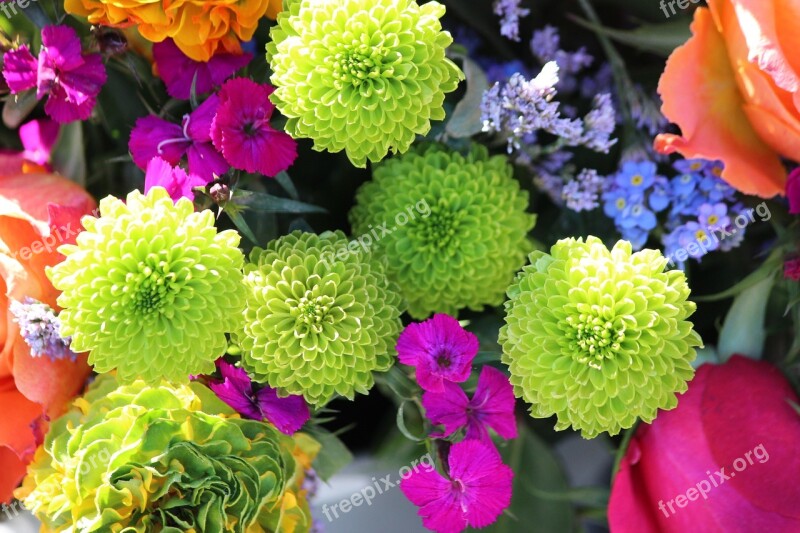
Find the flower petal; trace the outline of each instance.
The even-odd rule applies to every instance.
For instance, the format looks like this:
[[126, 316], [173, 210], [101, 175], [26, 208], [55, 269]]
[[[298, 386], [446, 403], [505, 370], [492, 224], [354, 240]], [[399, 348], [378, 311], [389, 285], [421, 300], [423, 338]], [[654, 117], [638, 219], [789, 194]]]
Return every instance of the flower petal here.
[[144, 170], [153, 158], [159, 156], [172, 165], [178, 165], [192, 142], [185, 138], [180, 126], [155, 116], [151, 115], [138, 119], [130, 137], [129, 147], [134, 163], [140, 168]]
[[38, 64], [27, 45], [23, 45], [16, 49], [6, 52], [3, 57], [3, 76], [12, 93], [16, 94], [36, 87]]
[[467, 433], [467, 438], [477, 438], [483, 425], [487, 425], [496, 431], [498, 435], [506, 439], [512, 439], [517, 437], [517, 430], [515, 414], [515, 399], [512, 387], [507, 376], [499, 370], [489, 366], [484, 366], [481, 372], [475, 394], [470, 402], [470, 406], [475, 415], [476, 421], [482, 427], [476, 428], [475, 424], [471, 424]]
[[284, 434], [291, 435], [300, 430], [305, 423], [310, 419], [310, 412], [302, 395], [290, 395], [286, 397], [278, 397], [277, 390], [270, 387], [266, 387], [257, 392], [258, 404], [266, 419], [275, 426]]
[[723, 39], [715, 25], [709, 10], [702, 8], [696, 10], [692, 26], [693, 37], [671, 55], [659, 84], [659, 92], [664, 102], [662, 113], [681, 127], [682, 135], [663, 134], [656, 137], [655, 146], [660, 153], [680, 152], [685, 158], [721, 159], [724, 163], [723, 179], [744, 193], [768, 197], [783, 193], [786, 174], [777, 153], [760, 138], [751, 125], [742, 107], [744, 102], [728, 59], [728, 53]]
[[444, 384], [444, 390], [440, 393], [427, 391], [423, 393], [422, 402], [426, 417], [435, 425], [444, 425], [444, 437], [456, 432], [467, 424], [467, 410], [469, 399], [460, 386], [449, 382]]

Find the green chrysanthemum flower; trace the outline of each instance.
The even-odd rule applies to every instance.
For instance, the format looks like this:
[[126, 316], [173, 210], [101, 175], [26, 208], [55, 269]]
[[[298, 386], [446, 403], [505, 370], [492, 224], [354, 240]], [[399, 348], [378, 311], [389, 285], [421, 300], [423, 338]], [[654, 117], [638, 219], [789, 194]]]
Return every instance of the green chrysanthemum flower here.
[[248, 290], [244, 329], [238, 337], [243, 353], [244, 364], [255, 379], [292, 394], [303, 395], [308, 402], [318, 406], [326, 403], [336, 394], [352, 399], [355, 392], [366, 394], [374, 383], [372, 372], [389, 370], [394, 360], [394, 346], [401, 329], [402, 300], [395, 287], [388, 282], [383, 264], [351, 246], [342, 232], [328, 232], [318, 235], [296, 231], [271, 242], [266, 249], [255, 248], [245, 269], [245, 284]]
[[52, 425], [43, 446], [38, 449], [22, 487], [16, 494], [51, 532], [126, 531], [140, 533], [222, 532], [283, 531], [281, 524], [291, 522], [306, 530], [311, 526], [308, 508], [299, 486], [304, 474], [302, 464], [293, 453], [302, 442], [282, 434], [268, 424], [239, 418], [200, 384], [173, 386], [165, 382], [153, 388], [140, 381], [120, 387], [112, 375], [100, 377], [70, 411]]
[[344, 150], [354, 165], [364, 167], [367, 159], [374, 162], [380, 161], [390, 152], [406, 152], [418, 134], [425, 135], [431, 128], [430, 120], [444, 120], [444, 94], [454, 91], [463, 75], [456, 65], [445, 57], [445, 49], [453, 42], [450, 34], [442, 30], [439, 20], [446, 8], [434, 0], [421, 6], [414, 0], [290, 0], [285, 11], [280, 14], [271, 33], [272, 40], [267, 46], [267, 54], [273, 73], [271, 81], [277, 87], [271, 99], [288, 120], [285, 130], [295, 137], [312, 138], [316, 149], [336, 152]]
[[671, 409], [677, 406], [676, 393], [683, 393], [694, 373], [691, 363], [696, 355], [694, 347], [701, 345], [701, 339], [687, 319], [695, 310], [695, 304], [687, 300], [690, 290], [682, 271], [664, 271], [667, 261], [658, 250], [645, 250], [632, 254], [630, 242], [620, 240], [610, 252], [595, 236], [586, 240], [564, 239], [553, 245], [550, 255], [536, 250], [508, 292], [510, 300], [506, 304], [506, 322], [500, 332], [504, 363], [509, 366], [516, 395], [531, 404], [531, 415], [537, 417], [558, 416], [557, 431], [572, 427], [589, 439], [606, 430], [613, 435], [633, 425], [638, 417], [648, 423], [655, 418], [658, 409]]
[[[413, 317], [421, 319], [435, 312], [454, 315], [458, 310], [467, 307], [478, 310], [485, 305], [501, 305], [506, 289], [525, 262], [526, 255], [533, 247], [526, 236], [535, 223], [535, 216], [526, 212], [528, 196], [513, 178], [513, 170], [504, 156], [489, 157], [486, 148], [475, 145], [466, 157], [431, 144], [419, 150], [387, 161], [376, 167], [372, 181], [367, 183], [357, 192], [356, 205], [349, 214], [354, 234], [376, 236], [375, 251], [388, 258], [390, 279], [399, 284]], [[374, 228], [386, 228], [376, 233]]]
[[225, 352], [227, 345], [225, 333], [239, 329], [244, 301], [242, 278], [243, 255], [238, 248], [240, 237], [235, 231], [216, 232], [212, 211], [195, 212], [192, 202], [184, 198], [174, 204], [165, 189], [156, 186], [145, 196], [137, 191], [130, 193], [126, 202], [109, 196], [100, 202], [101, 218], [83, 217], [82, 223], [86, 230], [77, 236], [77, 245], [65, 245], [59, 249], [67, 258], [47, 272], [56, 288], [62, 291], [57, 303], [65, 310], [60, 314], [63, 335], [72, 337], [72, 349], [76, 352], [90, 351], [90, 362], [100, 374], [116, 369], [121, 382], [130, 382], [138, 378], [152, 383], [163, 378], [176, 382], [186, 382], [190, 374], [213, 373], [215, 359]]

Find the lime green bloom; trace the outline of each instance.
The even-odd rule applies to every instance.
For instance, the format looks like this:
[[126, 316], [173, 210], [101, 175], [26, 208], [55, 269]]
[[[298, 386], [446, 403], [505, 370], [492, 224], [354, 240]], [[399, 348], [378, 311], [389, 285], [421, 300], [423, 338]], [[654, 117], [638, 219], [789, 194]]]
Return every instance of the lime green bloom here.
[[269, 243], [266, 249], [255, 248], [245, 269], [245, 284], [248, 290], [243, 331], [237, 338], [242, 349], [244, 366], [255, 379], [291, 394], [302, 395], [313, 405], [322, 406], [337, 394], [352, 399], [356, 392], [366, 394], [374, 383], [372, 372], [389, 370], [396, 354], [394, 346], [401, 330], [402, 300], [395, 287], [388, 282], [383, 264], [351, 246], [342, 232], [328, 232], [318, 235], [296, 231]]
[[486, 148], [474, 145], [467, 156], [432, 145], [387, 161], [376, 167], [372, 181], [363, 185], [356, 195], [356, 204], [349, 216], [355, 235], [368, 235], [375, 228], [388, 226], [389, 232], [371, 233], [379, 237], [374, 246], [376, 253], [388, 259], [390, 279], [397, 282], [409, 304], [409, 313], [420, 320], [433, 313], [455, 314], [464, 307], [479, 311], [484, 305], [496, 306], [502, 303], [506, 289], [525, 262], [526, 255], [533, 247], [526, 236], [535, 224], [535, 216], [527, 213], [528, 196], [513, 178], [513, 170], [504, 156], [489, 157]]
[[130, 382], [138, 378], [154, 384], [162, 378], [176, 382], [186, 382], [190, 374], [213, 373], [215, 360], [228, 348], [225, 333], [239, 328], [244, 301], [242, 278], [243, 255], [238, 248], [240, 237], [235, 231], [216, 232], [212, 211], [195, 212], [192, 202], [184, 198], [174, 204], [165, 189], [155, 186], [146, 196], [137, 191], [131, 192], [125, 201], [109, 196], [100, 202], [101, 218], [83, 217], [82, 223], [86, 230], [77, 236], [77, 245], [65, 245], [59, 249], [66, 257], [65, 261], [48, 270], [48, 275], [56, 288], [64, 292], [57, 299], [61, 307], [62, 335], [72, 337], [72, 350], [78, 352], [91, 351], [89, 361], [100, 374], [116, 369], [120, 382]]
[[588, 439], [607, 430], [612, 436], [633, 425], [638, 417], [650, 423], [659, 409], [669, 410], [677, 406], [676, 393], [685, 392], [694, 372], [691, 364], [702, 341], [687, 318], [695, 311], [695, 304], [687, 300], [690, 290], [682, 271], [664, 271], [667, 261], [658, 250], [645, 250], [633, 254], [630, 242], [620, 240], [610, 252], [596, 236], [586, 240], [564, 239], [553, 246], [550, 254], [538, 251], [530, 254], [530, 265], [525, 267], [508, 291], [505, 325], [499, 331], [504, 363], [509, 366], [516, 395], [531, 404], [530, 413], [535, 417], [558, 416], [556, 430], [562, 430], [571, 426]]
[[22, 487], [15, 493], [51, 532], [121, 531], [143, 533], [158, 531], [163, 533], [204, 532], [293, 531], [283, 526], [290, 523], [307, 532], [311, 522], [301, 485], [305, 466], [296, 453], [297, 445], [307, 446], [308, 436], [288, 437], [266, 423], [241, 419], [200, 384], [174, 386], [164, 381], [154, 388], [141, 381], [120, 387], [112, 375], [102, 375], [68, 413], [53, 423], [43, 446], [37, 451]]
[[418, 134], [427, 134], [432, 121], [445, 119], [443, 105], [445, 94], [454, 91], [463, 75], [456, 65], [445, 57], [445, 49], [453, 42], [450, 34], [442, 30], [439, 20], [446, 8], [434, 0], [419, 6], [415, 0], [290, 0], [271, 31], [272, 40], [267, 46], [267, 54], [273, 73], [271, 80], [276, 87], [272, 100], [287, 119], [286, 131], [296, 138], [312, 138], [317, 150], [345, 151], [354, 165], [364, 167], [368, 158], [372, 162], [380, 161], [390, 152], [406, 152]]

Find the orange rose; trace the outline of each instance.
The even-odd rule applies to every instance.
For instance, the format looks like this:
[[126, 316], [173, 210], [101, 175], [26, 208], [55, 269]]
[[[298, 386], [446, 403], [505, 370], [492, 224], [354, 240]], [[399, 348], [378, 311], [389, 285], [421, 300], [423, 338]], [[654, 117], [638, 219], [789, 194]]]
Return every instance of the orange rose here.
[[655, 148], [662, 153], [680, 152], [686, 158], [720, 159], [726, 164], [722, 178], [740, 191], [768, 198], [785, 192], [786, 170], [780, 158], [800, 160], [800, 57], [798, 53], [800, 20], [800, 3], [795, 0], [708, 0], [709, 8], [697, 9], [692, 27], [693, 37], [670, 56], [658, 89], [664, 102], [662, 112], [681, 127], [682, 136], [663, 134], [656, 137]]
[[3, 416], [0, 420], [0, 502], [10, 501], [12, 491], [24, 476], [26, 466], [45, 430], [46, 420], [61, 415], [72, 397], [80, 392], [90, 371], [84, 354], [75, 362], [68, 360], [51, 360], [47, 357], [33, 357], [8, 309], [10, 300], [22, 301], [27, 296], [56, 308], [57, 293], [45, 275], [45, 267], [58, 263], [62, 257], [53, 249], [62, 243], [74, 242], [74, 232], [80, 228], [79, 217], [95, 209], [96, 203], [81, 187], [59, 176], [46, 174], [0, 175], [0, 347], [0, 405], [3, 409]]
[[270, 7], [277, 13], [274, 0], [67, 0], [64, 4], [66, 11], [71, 14], [86, 17], [90, 23], [122, 28], [136, 26], [141, 36], [152, 42], [160, 42], [170, 37], [183, 53], [194, 60], [206, 62], [217, 52], [241, 53], [240, 41], [248, 41], [252, 39], [260, 21]]

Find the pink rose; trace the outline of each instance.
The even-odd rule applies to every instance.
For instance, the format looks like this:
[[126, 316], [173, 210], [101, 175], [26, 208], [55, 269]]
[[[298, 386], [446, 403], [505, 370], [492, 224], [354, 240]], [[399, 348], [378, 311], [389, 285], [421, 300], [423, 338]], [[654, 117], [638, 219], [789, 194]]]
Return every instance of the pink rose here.
[[705, 533], [757, 531], [775, 533], [800, 532], [800, 455], [796, 452], [800, 437], [800, 416], [790, 405], [799, 399], [778, 369], [767, 363], [736, 356], [723, 365], [702, 365], [675, 410], [660, 413], [654, 422], [639, 427], [621, 464], [612, 489], [608, 515], [612, 533], [659, 533], [701, 531]]

